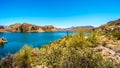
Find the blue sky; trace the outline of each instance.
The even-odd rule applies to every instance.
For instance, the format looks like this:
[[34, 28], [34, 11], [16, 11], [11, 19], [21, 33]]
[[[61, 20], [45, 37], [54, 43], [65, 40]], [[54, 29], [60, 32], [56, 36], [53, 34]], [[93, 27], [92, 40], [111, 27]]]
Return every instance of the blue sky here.
[[0, 25], [8, 25], [16, 23], [20, 23], [27, 22], [31, 24], [42, 25], [40, 26], [47, 25], [53, 25], [57, 27], [63, 27], [80, 26], [91, 25], [95, 26], [99, 26], [99, 25], [107, 23], [108, 21], [115, 20], [120, 18], [120, 0], [0, 0]]

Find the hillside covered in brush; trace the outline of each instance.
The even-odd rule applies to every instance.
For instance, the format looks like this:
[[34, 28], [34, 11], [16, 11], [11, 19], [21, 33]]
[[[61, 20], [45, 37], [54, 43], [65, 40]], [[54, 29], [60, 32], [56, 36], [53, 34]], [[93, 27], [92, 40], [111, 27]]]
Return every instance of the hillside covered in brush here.
[[111, 21], [105, 24], [100, 26], [101, 27], [96, 28], [96, 31], [101, 32], [102, 32], [102, 31], [107, 33], [110, 32], [108, 33], [113, 32], [120, 32], [120, 19], [112, 21]]

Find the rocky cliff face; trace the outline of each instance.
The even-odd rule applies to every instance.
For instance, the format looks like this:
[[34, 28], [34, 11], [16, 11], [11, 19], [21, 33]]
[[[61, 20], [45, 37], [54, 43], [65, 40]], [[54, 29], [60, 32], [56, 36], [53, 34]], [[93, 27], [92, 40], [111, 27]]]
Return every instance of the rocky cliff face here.
[[44, 30], [39, 26], [28, 24], [22, 24], [20, 27], [20, 32], [43, 32]]
[[5, 31], [4, 28], [5, 30], [4, 26], [0, 26], [0, 32], [5, 32]]
[[111, 32], [119, 32], [120, 30], [120, 19], [117, 20], [108, 22], [108, 23], [101, 26], [95, 29], [98, 31]]
[[45, 31], [58, 31], [58, 29], [51, 25], [46, 25], [48, 26], [44, 26], [41, 28]]
[[2, 26], [0, 26], [0, 29], [4, 29], [4, 27]]
[[6, 28], [4, 29], [8, 32], [20, 32], [20, 28], [21, 24], [17, 23], [19, 24], [13, 24], [9, 26]]
[[[17, 23], [17, 24], [10, 25], [9, 27], [5, 28], [3, 28], [4, 32], [3, 30], [4, 33], [5, 31], [8, 32], [40, 32], [53, 31], [58, 31], [58, 29], [53, 26], [43, 26], [43, 27], [30, 24], [24, 23], [25, 24], [21, 24]], [[2, 29], [2, 27], [0, 28]]]

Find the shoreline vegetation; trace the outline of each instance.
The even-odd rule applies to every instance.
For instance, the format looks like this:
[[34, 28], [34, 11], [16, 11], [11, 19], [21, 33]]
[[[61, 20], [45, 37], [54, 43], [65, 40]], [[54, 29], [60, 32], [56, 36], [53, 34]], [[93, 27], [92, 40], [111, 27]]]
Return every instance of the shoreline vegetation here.
[[97, 28], [92, 29], [88, 30], [78, 30], [78, 29], [74, 31], [78, 32], [76, 34], [68, 35], [47, 45], [45, 45], [39, 49], [40, 48], [35, 48], [25, 45], [20, 51], [13, 55], [9, 55], [3, 59], [0, 63], [0, 68], [119, 68], [120, 66], [120, 19], [118, 20], [112, 21], [108, 23]]

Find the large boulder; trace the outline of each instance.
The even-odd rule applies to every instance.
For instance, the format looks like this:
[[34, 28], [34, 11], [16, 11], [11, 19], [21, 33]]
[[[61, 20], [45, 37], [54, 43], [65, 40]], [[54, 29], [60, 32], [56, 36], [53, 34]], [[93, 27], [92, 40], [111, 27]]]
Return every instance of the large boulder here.
[[0, 45], [6, 43], [7, 41], [8, 40], [4, 38], [0, 38]]

